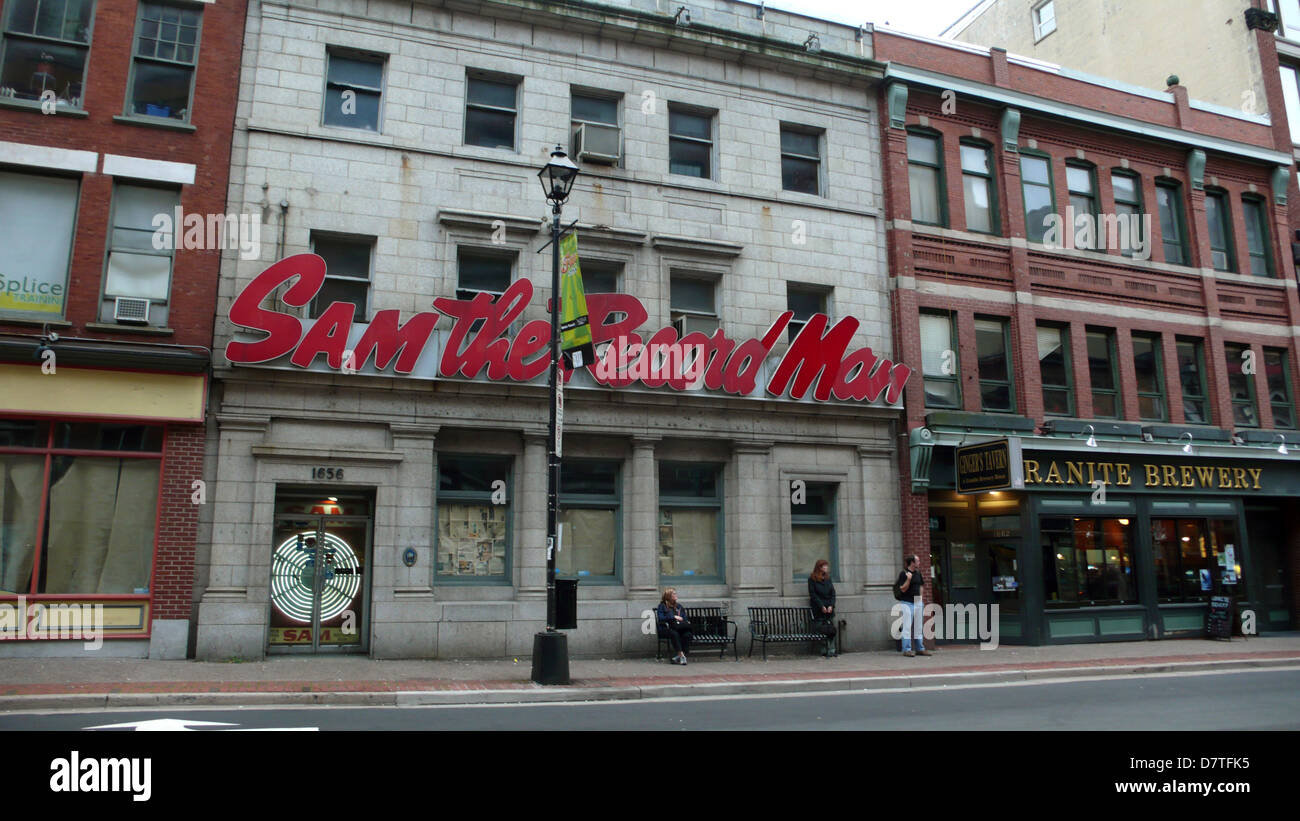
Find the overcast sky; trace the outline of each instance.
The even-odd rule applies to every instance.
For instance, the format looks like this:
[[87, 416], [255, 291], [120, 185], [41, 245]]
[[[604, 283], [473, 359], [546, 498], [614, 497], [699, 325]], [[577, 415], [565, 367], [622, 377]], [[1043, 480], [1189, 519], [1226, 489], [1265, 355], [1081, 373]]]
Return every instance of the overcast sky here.
[[786, 10], [847, 24], [857, 25], [866, 22], [881, 24], [887, 23], [892, 27], [921, 35], [936, 36], [975, 5], [978, 0], [770, 0], [766, 3], [769, 8]]

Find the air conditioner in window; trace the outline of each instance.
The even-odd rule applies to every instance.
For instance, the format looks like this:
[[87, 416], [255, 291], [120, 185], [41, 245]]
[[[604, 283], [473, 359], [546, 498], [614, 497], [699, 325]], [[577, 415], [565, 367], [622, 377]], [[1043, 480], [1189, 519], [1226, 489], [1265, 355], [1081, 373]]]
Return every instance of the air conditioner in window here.
[[673, 326], [677, 333], [679, 339], [685, 337], [688, 333], [698, 332], [710, 337], [719, 328], [719, 321], [716, 317], [693, 315], [677, 315], [672, 320]]
[[587, 123], [583, 123], [576, 128], [574, 135], [574, 152], [581, 161], [611, 164], [616, 164], [620, 158], [620, 129], [616, 126]]
[[114, 318], [118, 323], [147, 324], [149, 316], [150, 300], [142, 298], [124, 297], [115, 297]]

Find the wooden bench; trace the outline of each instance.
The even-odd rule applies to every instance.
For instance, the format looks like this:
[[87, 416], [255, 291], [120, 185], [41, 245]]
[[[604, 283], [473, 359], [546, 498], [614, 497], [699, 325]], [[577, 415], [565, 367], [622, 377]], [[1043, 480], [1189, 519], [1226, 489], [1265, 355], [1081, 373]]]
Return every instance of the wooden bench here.
[[[738, 659], [736, 643], [738, 629], [735, 622], [727, 618], [726, 609], [722, 607], [685, 607], [686, 620], [690, 623], [692, 635], [691, 646], [719, 646], [721, 659], [725, 656], [725, 650], [729, 645], [733, 650], [733, 658]], [[667, 627], [656, 619], [657, 640], [656, 647], [656, 660], [662, 658], [661, 652], [665, 645], [671, 649]], [[729, 634], [728, 624], [731, 628]]]
[[766, 644], [770, 642], [779, 643], [802, 642], [819, 642], [825, 645], [824, 652], [829, 655], [832, 639], [814, 628], [812, 608], [806, 607], [749, 607], [751, 642], [749, 654], [751, 658], [755, 640], [762, 643], [763, 657], [766, 661]]

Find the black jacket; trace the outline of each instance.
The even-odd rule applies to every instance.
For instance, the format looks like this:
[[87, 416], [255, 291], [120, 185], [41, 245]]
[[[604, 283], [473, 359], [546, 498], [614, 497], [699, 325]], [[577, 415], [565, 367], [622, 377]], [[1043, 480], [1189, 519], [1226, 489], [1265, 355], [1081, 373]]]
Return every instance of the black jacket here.
[[818, 581], [810, 576], [808, 580], [808, 586], [810, 601], [814, 616], [819, 619], [830, 619], [834, 613], [828, 615], [822, 612], [823, 607], [835, 608], [836, 596], [835, 588], [829, 577], [824, 581]]
[[[898, 592], [895, 595], [897, 600], [907, 602], [914, 602], [917, 596], [923, 595], [924, 580], [921, 576], [919, 566], [916, 571], [913, 571], [911, 581], [906, 591]], [[895, 590], [898, 591], [907, 581], [907, 571], [903, 570], [896, 581]]]

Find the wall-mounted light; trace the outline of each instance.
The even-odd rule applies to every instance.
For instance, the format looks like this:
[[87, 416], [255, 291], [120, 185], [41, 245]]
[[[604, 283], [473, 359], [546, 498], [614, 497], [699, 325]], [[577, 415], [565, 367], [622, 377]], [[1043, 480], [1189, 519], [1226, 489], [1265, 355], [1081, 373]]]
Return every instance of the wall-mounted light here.
[[1089, 433], [1088, 438], [1085, 443], [1087, 447], [1096, 448], [1097, 446], [1097, 442], [1095, 436], [1095, 429], [1093, 425], [1089, 424], [1086, 426]]
[[1122, 526], [1129, 526], [1130, 520], [1126, 518], [1119, 518], [1118, 523]]
[[691, 17], [689, 9], [685, 6], [681, 6], [677, 10], [674, 16], [674, 20], [675, 24], [683, 26], [689, 26], [691, 22]]
[[820, 51], [820, 43], [818, 35], [815, 33], [810, 33], [808, 37], [804, 42], [803, 45], [806, 50], [811, 53], [816, 53]]
[[1289, 452], [1286, 446], [1286, 440], [1284, 435], [1280, 433], [1276, 434], [1276, 435], [1280, 442], [1277, 448], [1277, 452], [1282, 455], [1288, 455]]
[[1184, 432], [1179, 438], [1186, 437], [1187, 441], [1185, 445], [1183, 445], [1182, 450], [1183, 453], [1189, 455], [1193, 454], [1193, 449], [1192, 445], [1193, 439], [1191, 432]]

